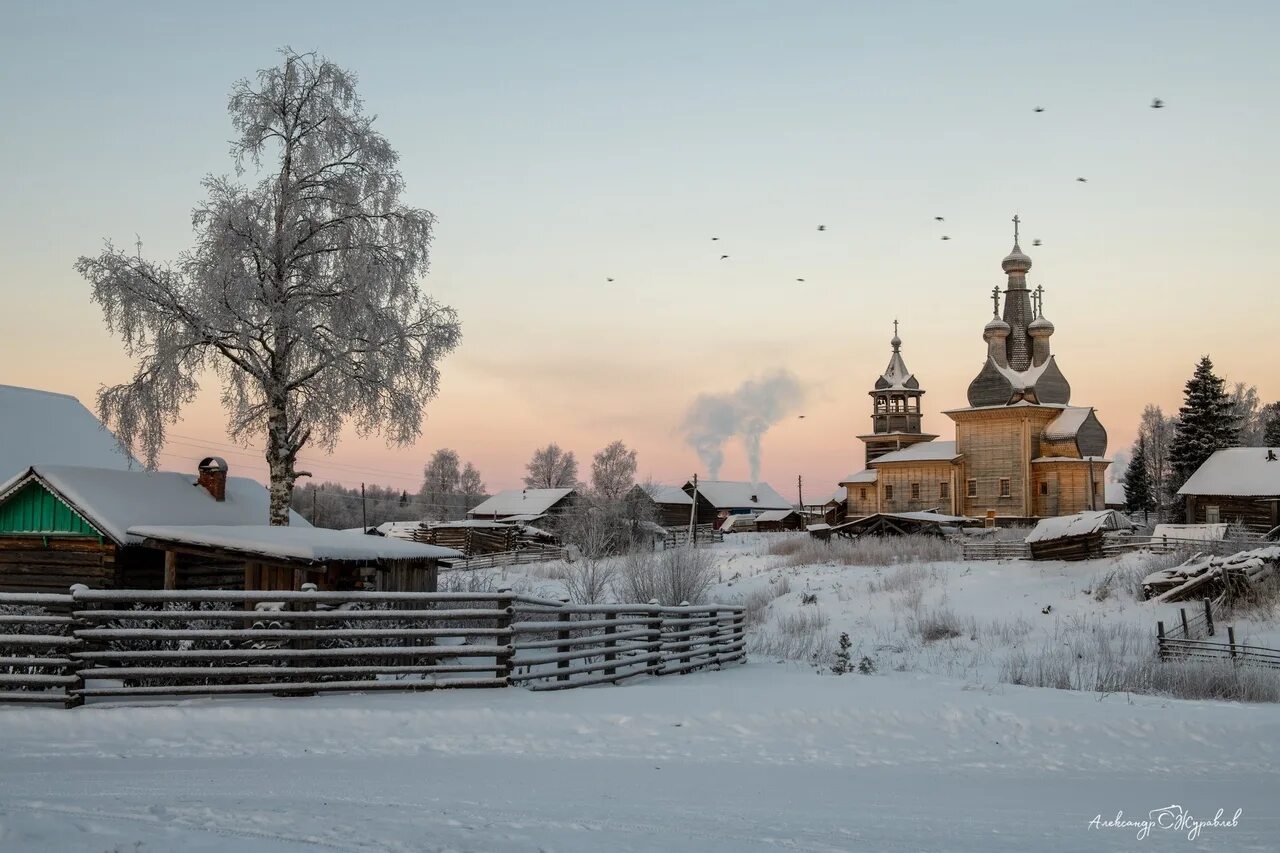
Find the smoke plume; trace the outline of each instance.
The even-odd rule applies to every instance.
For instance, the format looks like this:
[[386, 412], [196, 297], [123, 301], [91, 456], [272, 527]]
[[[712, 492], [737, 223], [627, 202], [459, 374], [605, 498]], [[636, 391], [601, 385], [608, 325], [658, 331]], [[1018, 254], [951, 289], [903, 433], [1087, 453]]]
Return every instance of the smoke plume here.
[[759, 482], [762, 438], [769, 428], [795, 410], [804, 400], [804, 389], [798, 380], [787, 371], [781, 370], [745, 381], [733, 392], [718, 394], [700, 394], [692, 403], [685, 416], [682, 428], [687, 442], [696, 452], [707, 469], [709, 478], [718, 480], [724, 456], [723, 447], [730, 438], [739, 437], [744, 444], [753, 484]]

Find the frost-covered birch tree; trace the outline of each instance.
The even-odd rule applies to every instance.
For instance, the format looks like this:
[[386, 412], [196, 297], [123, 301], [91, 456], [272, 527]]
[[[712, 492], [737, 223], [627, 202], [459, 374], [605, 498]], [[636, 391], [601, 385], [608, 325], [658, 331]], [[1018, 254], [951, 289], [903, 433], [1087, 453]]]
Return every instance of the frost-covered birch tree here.
[[75, 267], [89, 282], [109, 328], [139, 362], [132, 381], [100, 390], [97, 409], [123, 442], [154, 467], [168, 427], [197, 392], [202, 374], [209, 370], [220, 380], [230, 436], [241, 441], [263, 436], [270, 475], [271, 523], [285, 525], [295, 481], [308, 474], [295, 468], [299, 452], [308, 445], [331, 451], [348, 421], [362, 434], [383, 433], [392, 444], [408, 444], [418, 436], [425, 404], [437, 394], [440, 359], [457, 345], [461, 333], [454, 311], [424, 294], [417, 283], [427, 270], [434, 215], [402, 203], [398, 156], [363, 110], [354, 75], [322, 57], [284, 49], [282, 63], [234, 85], [229, 101], [236, 177], [206, 177], [207, 198], [192, 212], [197, 242], [173, 263], [156, 262], [108, 245], [97, 257], [80, 257]]

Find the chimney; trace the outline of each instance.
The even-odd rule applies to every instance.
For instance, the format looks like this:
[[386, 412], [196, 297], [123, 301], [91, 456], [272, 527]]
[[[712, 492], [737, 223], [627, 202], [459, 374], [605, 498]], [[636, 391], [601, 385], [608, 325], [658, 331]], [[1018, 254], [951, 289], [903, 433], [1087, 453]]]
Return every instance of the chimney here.
[[225, 501], [228, 466], [225, 460], [219, 457], [206, 457], [199, 463], [197, 485], [202, 487], [218, 502]]
[[750, 497], [751, 502], [756, 503], [758, 503], [758, 496], [754, 494], [753, 493]]

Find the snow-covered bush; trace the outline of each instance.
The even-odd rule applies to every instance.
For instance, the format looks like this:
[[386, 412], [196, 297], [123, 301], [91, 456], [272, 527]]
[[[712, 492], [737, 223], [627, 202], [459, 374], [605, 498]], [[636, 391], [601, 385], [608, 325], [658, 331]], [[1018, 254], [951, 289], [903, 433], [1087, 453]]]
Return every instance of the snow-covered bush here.
[[584, 554], [582, 558], [568, 565], [562, 578], [568, 595], [573, 602], [580, 604], [597, 604], [604, 603], [612, 589], [617, 570], [615, 563], [610, 558], [589, 557]]
[[625, 556], [612, 584], [615, 595], [619, 601], [642, 603], [654, 599], [665, 605], [677, 605], [686, 601], [692, 604], [702, 603], [717, 578], [715, 563], [710, 553], [700, 548], [681, 547], [658, 552], [637, 549]]

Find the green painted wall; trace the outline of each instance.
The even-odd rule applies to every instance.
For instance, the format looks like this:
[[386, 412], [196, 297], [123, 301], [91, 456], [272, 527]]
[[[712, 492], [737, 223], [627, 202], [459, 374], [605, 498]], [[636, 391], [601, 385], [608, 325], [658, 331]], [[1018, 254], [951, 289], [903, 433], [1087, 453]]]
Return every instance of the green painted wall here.
[[37, 482], [30, 482], [0, 504], [0, 534], [31, 534], [56, 533], [64, 535], [80, 535], [100, 538], [102, 534], [74, 512], [64, 503]]

